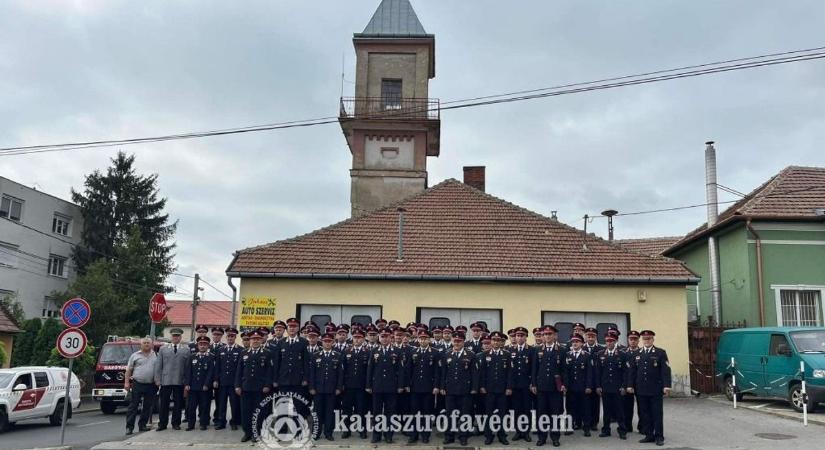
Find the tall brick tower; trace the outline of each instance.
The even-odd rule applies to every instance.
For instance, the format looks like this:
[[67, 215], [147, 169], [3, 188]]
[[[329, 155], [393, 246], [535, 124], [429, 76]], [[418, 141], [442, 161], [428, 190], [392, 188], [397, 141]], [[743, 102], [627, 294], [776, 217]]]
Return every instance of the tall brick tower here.
[[341, 98], [339, 120], [352, 156], [351, 181], [351, 214], [355, 217], [399, 201], [427, 188], [427, 156], [439, 156], [440, 117], [439, 112], [439, 100], [428, 98], [428, 83], [435, 75], [435, 35], [427, 34], [408, 0], [383, 0], [363, 32], [354, 34], [353, 41], [356, 53], [356, 72], [355, 97]]

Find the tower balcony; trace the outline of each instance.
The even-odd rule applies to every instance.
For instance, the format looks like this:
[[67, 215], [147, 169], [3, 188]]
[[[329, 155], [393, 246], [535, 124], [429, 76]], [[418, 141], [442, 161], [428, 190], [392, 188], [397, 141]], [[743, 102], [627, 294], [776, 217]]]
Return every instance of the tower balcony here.
[[380, 120], [398, 120], [405, 121], [409, 120], [422, 121], [440, 120], [440, 99], [425, 98], [377, 97], [341, 97], [339, 119]]

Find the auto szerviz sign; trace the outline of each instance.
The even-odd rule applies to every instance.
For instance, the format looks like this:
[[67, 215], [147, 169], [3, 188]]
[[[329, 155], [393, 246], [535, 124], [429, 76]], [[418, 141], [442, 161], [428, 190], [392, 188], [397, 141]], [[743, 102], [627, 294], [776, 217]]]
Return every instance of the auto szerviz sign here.
[[239, 326], [244, 328], [267, 327], [271, 327], [276, 317], [277, 301], [275, 298], [267, 297], [243, 297], [241, 300], [241, 310], [239, 318]]

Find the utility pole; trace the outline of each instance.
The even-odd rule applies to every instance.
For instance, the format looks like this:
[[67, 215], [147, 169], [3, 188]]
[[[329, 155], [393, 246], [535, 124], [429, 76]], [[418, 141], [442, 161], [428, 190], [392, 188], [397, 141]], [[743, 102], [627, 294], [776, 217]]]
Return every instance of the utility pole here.
[[190, 334], [190, 341], [194, 341], [195, 333], [196, 322], [198, 301], [199, 301], [199, 274], [196, 273], [194, 276], [194, 284], [192, 304], [192, 319]]

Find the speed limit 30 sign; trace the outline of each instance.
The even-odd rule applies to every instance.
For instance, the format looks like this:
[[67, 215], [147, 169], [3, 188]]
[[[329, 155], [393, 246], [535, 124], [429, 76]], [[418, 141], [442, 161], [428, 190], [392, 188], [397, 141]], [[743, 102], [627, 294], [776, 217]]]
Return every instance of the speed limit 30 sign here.
[[67, 328], [60, 333], [57, 339], [57, 348], [59, 353], [64, 357], [70, 359], [74, 358], [82, 354], [85, 350], [87, 346], [87, 338], [85, 334], [82, 330], [75, 328]]

